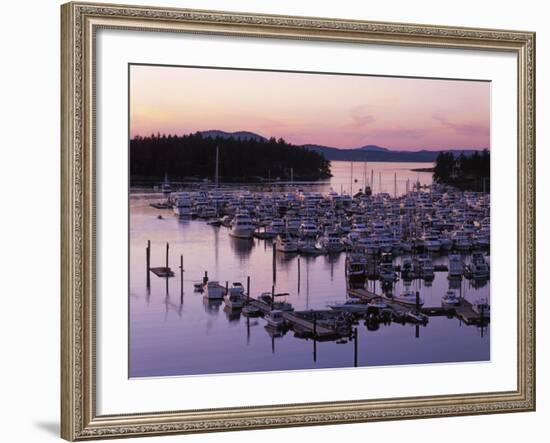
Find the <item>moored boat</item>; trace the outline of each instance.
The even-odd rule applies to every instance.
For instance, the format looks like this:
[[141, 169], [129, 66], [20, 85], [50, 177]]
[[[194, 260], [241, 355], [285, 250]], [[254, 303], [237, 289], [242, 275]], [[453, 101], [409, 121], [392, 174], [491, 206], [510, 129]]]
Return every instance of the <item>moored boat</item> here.
[[[400, 303], [410, 305], [416, 305], [417, 303], [417, 297], [416, 293], [410, 290], [404, 290], [404, 291], [397, 295], [393, 295], [393, 300]], [[418, 305], [421, 306], [425, 303], [422, 297], [418, 296]]]
[[281, 328], [285, 326], [286, 322], [286, 321], [283, 315], [283, 311], [274, 309], [275, 310], [272, 310], [264, 317], [268, 325], [269, 325], [275, 328]]
[[223, 299], [226, 292], [225, 287], [221, 286], [218, 281], [209, 281], [205, 286], [206, 288], [204, 297], [210, 300], [214, 300]]
[[298, 246], [296, 241], [291, 237], [287, 235], [278, 235], [276, 241], [276, 250], [280, 252], [287, 253], [293, 253], [298, 252]]
[[254, 232], [256, 227], [252, 219], [247, 212], [238, 212], [232, 220], [231, 225], [230, 235], [237, 238], [252, 238]]
[[454, 291], [450, 290], [446, 292], [446, 293], [442, 298], [442, 303], [446, 305], [456, 305], [460, 304], [460, 299], [456, 294]]

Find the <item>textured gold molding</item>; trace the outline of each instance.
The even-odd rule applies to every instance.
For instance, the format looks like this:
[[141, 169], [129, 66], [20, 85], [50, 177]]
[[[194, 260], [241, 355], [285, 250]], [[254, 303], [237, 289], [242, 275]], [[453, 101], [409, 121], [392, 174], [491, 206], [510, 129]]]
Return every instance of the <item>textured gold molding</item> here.
[[[265, 428], [495, 413], [535, 410], [535, 34], [530, 32], [312, 18], [100, 4], [68, 3], [61, 7], [62, 36], [61, 41], [62, 56], [61, 61], [62, 89], [61, 105], [62, 175], [62, 224], [61, 379], [61, 435], [68, 440]], [[95, 412], [95, 344], [95, 210], [93, 58], [95, 30], [101, 27], [162, 32], [179, 32], [260, 37], [454, 48], [512, 52], [517, 54], [518, 66], [518, 381], [516, 391], [379, 400], [350, 401], [171, 412], [162, 411], [143, 414], [111, 416], [97, 416]]]

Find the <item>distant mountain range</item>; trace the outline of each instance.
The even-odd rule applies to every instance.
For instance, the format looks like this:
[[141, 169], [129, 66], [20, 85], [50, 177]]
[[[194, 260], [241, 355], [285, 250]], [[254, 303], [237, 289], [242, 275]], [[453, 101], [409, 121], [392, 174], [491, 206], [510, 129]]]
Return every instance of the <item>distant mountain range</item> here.
[[[482, 149], [459, 149], [425, 150], [409, 151], [393, 150], [375, 145], [367, 145], [355, 148], [343, 149], [314, 144], [304, 144], [303, 147], [321, 154], [328, 160], [343, 161], [362, 161], [407, 162], [434, 162], [440, 152], [446, 152], [451, 151], [458, 154], [462, 153], [469, 155]], [[252, 140], [259, 141], [268, 139], [256, 133], [246, 131], [228, 132], [218, 130], [198, 131], [204, 137], [219, 138], [232, 138], [240, 140]]]

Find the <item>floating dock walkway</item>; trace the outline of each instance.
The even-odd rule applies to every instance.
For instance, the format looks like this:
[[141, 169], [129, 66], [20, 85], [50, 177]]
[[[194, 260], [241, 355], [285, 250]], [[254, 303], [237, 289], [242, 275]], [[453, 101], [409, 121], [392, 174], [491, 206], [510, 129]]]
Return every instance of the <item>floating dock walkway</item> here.
[[[489, 322], [489, 318], [475, 311], [472, 304], [467, 300], [461, 297], [460, 304], [452, 306], [428, 307], [422, 307], [420, 310], [421, 313], [430, 317], [435, 316], [457, 317], [468, 325], [472, 325], [485, 324]], [[382, 300], [393, 312], [396, 318], [400, 319], [404, 319], [409, 312], [415, 309], [415, 307], [402, 304], [398, 302], [394, 302], [387, 298], [366, 289], [361, 288], [359, 289], [348, 289], [348, 294], [367, 302], [375, 300]]]
[[[290, 327], [296, 332], [305, 332], [312, 335], [315, 339], [332, 339], [341, 337], [348, 334], [343, 334], [334, 328], [322, 323], [327, 316], [334, 317], [339, 314], [335, 311], [329, 310], [322, 311], [317, 310], [313, 311], [283, 311], [282, 316]], [[261, 311], [264, 316], [271, 312], [272, 308], [269, 304], [251, 297], [247, 303]]]

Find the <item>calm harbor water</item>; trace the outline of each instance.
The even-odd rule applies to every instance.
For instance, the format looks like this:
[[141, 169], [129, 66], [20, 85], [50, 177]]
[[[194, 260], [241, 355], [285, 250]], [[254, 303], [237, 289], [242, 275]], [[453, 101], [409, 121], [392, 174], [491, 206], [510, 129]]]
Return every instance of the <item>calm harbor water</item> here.
[[[246, 277], [251, 276], [251, 293], [255, 296], [272, 289], [272, 257], [271, 242], [257, 239], [247, 240], [232, 238], [225, 227], [213, 227], [200, 220], [180, 220], [169, 211], [150, 208], [149, 203], [159, 200], [159, 195], [132, 193], [130, 197], [130, 377], [160, 376], [349, 367], [354, 365], [354, 343], [350, 342], [317, 342], [315, 354], [313, 341], [295, 337], [291, 330], [281, 337], [273, 337], [266, 328], [263, 318], [249, 318], [226, 310], [223, 301], [205, 301], [202, 295], [193, 291], [193, 284], [200, 281], [206, 269], [211, 280], [246, 282]], [[431, 317], [426, 326], [392, 323], [369, 331], [362, 320], [358, 323], [358, 366], [364, 366], [489, 360], [490, 356], [490, 336], [488, 327], [467, 326], [455, 318]], [[335, 256], [301, 257], [301, 272], [298, 280], [298, 256], [294, 254], [277, 254], [276, 292], [289, 292], [287, 299], [297, 310], [326, 309], [327, 303], [346, 300], [346, 284], [344, 274], [345, 253]], [[411, 184], [417, 180], [424, 184], [431, 184], [431, 174], [409, 171], [428, 164], [373, 163], [367, 165], [369, 180], [371, 167], [375, 170], [373, 183], [375, 191], [394, 193], [394, 173], [397, 173], [397, 194], [404, 193], [408, 178]], [[362, 164], [354, 163], [354, 179], [350, 181], [350, 163], [333, 161], [333, 177], [328, 183], [316, 184], [314, 188], [323, 192], [331, 189], [349, 191], [353, 181], [353, 193], [363, 186], [364, 170]], [[421, 292], [427, 306], [440, 306], [442, 297], [449, 288], [447, 273], [438, 271], [431, 284], [417, 280], [412, 285]], [[146, 289], [145, 254], [146, 240], [152, 240], [151, 266], [164, 266], [166, 241], [170, 243], [170, 264], [177, 277], [166, 279], [151, 275], [150, 291]], [[489, 283], [476, 288], [464, 279], [454, 288], [470, 301], [489, 295]], [[183, 254], [184, 280], [182, 296], [178, 269], [180, 257]], [[434, 264], [447, 264], [447, 255], [433, 256]], [[397, 281], [395, 291], [400, 292], [403, 282]], [[375, 292], [380, 292], [379, 284], [375, 283]]]

